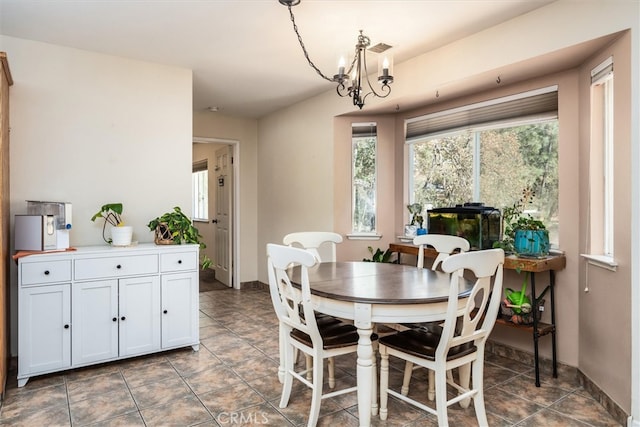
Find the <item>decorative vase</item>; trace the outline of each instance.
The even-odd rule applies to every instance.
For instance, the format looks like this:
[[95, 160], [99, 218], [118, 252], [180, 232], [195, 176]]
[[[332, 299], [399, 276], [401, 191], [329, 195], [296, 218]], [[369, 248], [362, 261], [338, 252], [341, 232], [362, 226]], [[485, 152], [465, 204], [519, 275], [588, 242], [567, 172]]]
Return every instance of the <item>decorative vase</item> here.
[[426, 235], [427, 233], [427, 229], [421, 227], [416, 230], [417, 235]]
[[111, 241], [112, 246], [127, 246], [131, 245], [132, 240], [133, 228], [132, 226], [117, 226], [111, 228], [111, 235], [112, 243]]
[[549, 255], [549, 241], [548, 230], [516, 230], [514, 244], [515, 250], [518, 256], [539, 257], [543, 257]]

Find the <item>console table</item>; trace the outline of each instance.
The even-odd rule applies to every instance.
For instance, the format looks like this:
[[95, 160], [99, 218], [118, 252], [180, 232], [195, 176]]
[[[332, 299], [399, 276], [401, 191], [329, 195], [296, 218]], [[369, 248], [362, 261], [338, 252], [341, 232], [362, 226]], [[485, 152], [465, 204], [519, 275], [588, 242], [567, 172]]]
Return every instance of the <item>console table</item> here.
[[[496, 323], [527, 331], [532, 334], [534, 345], [535, 381], [536, 387], [540, 387], [539, 368], [539, 351], [538, 342], [540, 337], [551, 334], [552, 343], [552, 355], [553, 377], [557, 379], [557, 359], [555, 313], [554, 289], [555, 285], [555, 272], [564, 269], [566, 265], [566, 257], [562, 255], [552, 255], [541, 259], [527, 258], [520, 258], [513, 255], [505, 256], [504, 268], [528, 273], [530, 277], [531, 298], [533, 314], [544, 309], [539, 303], [544, 295], [549, 292], [550, 323], [538, 322], [538, 316], [533, 315], [533, 324], [529, 325], [516, 324], [499, 317]], [[391, 243], [388, 248], [397, 254], [396, 262], [400, 263], [401, 254], [418, 255], [418, 247], [410, 243]], [[549, 271], [549, 283], [538, 296], [536, 293], [535, 273], [541, 273]], [[435, 258], [438, 254], [433, 248], [425, 247], [424, 258]]]

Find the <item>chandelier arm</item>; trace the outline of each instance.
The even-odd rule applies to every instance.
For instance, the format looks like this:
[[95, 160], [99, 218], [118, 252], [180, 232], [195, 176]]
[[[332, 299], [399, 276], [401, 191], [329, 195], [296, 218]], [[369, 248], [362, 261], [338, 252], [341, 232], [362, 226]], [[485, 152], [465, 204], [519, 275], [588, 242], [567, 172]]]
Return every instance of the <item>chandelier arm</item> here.
[[297, 27], [292, 9], [291, 10], [291, 5], [287, 5], [290, 14], [290, 18], [293, 25], [294, 32], [295, 32], [298, 38], [299, 43], [303, 51], [304, 55], [307, 60], [309, 64], [317, 73], [319, 75], [326, 80], [331, 82], [335, 82], [334, 78], [331, 78], [322, 73], [322, 71], [314, 64], [310, 58]]
[[367, 67], [366, 58], [366, 54], [363, 58], [364, 69], [366, 82], [370, 90], [370, 92], [365, 95], [362, 99], [363, 103], [367, 96], [373, 93], [376, 97], [385, 98], [390, 94], [391, 89], [388, 83], [384, 82], [381, 88], [381, 93], [377, 92], [371, 83]]

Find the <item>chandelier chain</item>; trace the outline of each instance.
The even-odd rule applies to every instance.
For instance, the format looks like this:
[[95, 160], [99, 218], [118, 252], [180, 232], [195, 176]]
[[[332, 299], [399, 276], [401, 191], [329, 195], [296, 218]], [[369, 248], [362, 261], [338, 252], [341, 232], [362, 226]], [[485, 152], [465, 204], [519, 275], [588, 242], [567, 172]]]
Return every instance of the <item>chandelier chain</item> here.
[[296, 33], [299, 43], [303, 51], [304, 55], [307, 60], [309, 64], [317, 73], [319, 75], [323, 78], [334, 83], [334, 79], [327, 76], [312, 62], [300, 35], [291, 7], [291, 5], [287, 5], [290, 14], [290, 18], [293, 25], [294, 32]]

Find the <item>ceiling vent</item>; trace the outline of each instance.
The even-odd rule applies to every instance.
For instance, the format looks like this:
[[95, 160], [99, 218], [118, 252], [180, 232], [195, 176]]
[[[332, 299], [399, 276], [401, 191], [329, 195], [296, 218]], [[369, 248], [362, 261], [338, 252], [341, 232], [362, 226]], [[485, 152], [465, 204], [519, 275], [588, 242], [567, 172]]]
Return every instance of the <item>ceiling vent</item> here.
[[384, 43], [379, 43], [373, 46], [368, 49], [370, 52], [377, 53], [381, 53], [393, 47], [389, 45]]

